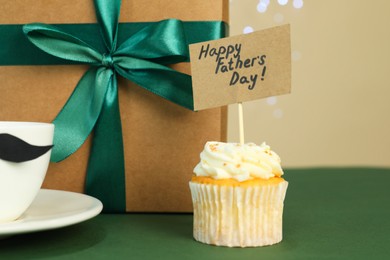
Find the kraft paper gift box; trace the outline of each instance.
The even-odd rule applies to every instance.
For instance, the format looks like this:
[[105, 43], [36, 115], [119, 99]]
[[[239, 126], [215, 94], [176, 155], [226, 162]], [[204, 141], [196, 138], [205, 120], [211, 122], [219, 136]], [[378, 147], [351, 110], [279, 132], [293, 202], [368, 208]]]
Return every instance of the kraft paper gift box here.
[[[199, 160], [199, 153], [207, 140], [226, 140], [226, 108], [220, 108], [194, 112], [175, 104], [148, 91], [125, 78], [118, 76], [118, 93], [124, 152], [124, 164], [125, 204], [122, 209], [129, 212], [191, 212], [192, 207], [188, 183], [191, 177], [193, 168]], [[7, 42], [11, 50], [3, 49], [3, 53], [14, 50], [22, 64], [5, 64], [0, 60], [0, 121], [28, 121], [51, 122], [63, 108], [79, 81], [90, 66], [83, 64], [68, 64], [42, 65], [39, 60], [34, 64], [23, 64], [23, 54], [28, 48], [11, 49], [14, 43]], [[42, 0], [16, 1], [0, 0], [0, 33], [1, 27], [14, 24], [19, 25], [38, 22], [48, 24], [97, 24], [93, 0], [56, 0], [46, 1]], [[121, 5], [119, 23], [148, 22], [155, 22], [165, 19], [173, 18], [185, 21], [227, 21], [228, 13], [228, 0], [185, 0], [144, 1], [140, 0], [124, 0]], [[63, 161], [51, 164], [42, 188], [85, 192], [86, 178], [92, 143], [95, 137], [93, 131], [80, 148]], [[188, 62], [171, 65], [176, 70], [190, 74], [190, 66]], [[115, 202], [103, 198], [103, 204], [108, 211], [122, 211], [110, 204]], [[101, 180], [100, 186], [105, 185], [106, 180]], [[116, 174], [114, 169], [108, 174]], [[117, 187], [110, 188], [116, 192]], [[37, 48], [31, 44], [30, 48]]]

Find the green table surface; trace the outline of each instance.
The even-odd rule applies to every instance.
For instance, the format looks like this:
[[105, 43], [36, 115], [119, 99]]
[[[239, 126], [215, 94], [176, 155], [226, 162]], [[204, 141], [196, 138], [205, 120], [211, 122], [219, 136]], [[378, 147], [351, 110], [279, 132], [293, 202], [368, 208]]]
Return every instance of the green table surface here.
[[358, 168], [324, 168], [320, 169], [300, 169], [286, 170], [285, 178], [290, 182], [285, 202], [283, 235], [283, 242], [272, 246], [253, 248], [231, 248], [211, 246], [194, 241], [192, 237], [192, 214], [102, 214], [88, 221], [71, 226], [54, 230], [11, 236], [0, 240], [0, 259], [157, 259], [299, 259], [390, 259], [390, 169]]

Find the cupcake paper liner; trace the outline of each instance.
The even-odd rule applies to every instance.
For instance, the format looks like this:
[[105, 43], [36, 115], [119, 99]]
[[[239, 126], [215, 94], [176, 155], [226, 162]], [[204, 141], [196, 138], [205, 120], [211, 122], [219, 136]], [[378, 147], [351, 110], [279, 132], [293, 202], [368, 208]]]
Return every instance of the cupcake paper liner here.
[[194, 210], [194, 220], [193, 233], [195, 240], [208, 244], [232, 247], [250, 247], [271, 245], [282, 241], [282, 226], [283, 204], [288, 184], [285, 180], [279, 184], [261, 185], [242, 187], [225, 186], [210, 184], [203, 184], [194, 182], [190, 182], [190, 187]]

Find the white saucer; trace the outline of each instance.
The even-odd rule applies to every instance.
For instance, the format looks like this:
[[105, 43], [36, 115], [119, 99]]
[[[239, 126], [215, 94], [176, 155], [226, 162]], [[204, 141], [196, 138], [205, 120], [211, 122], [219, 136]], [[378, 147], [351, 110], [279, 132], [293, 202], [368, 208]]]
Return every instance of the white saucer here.
[[0, 223], [0, 237], [17, 234], [53, 229], [67, 226], [87, 220], [94, 217], [100, 213], [103, 207], [101, 202], [97, 199], [90, 196], [78, 193], [64, 191], [41, 189], [34, 201], [24, 214], [19, 219], [12, 222], [4, 223]]

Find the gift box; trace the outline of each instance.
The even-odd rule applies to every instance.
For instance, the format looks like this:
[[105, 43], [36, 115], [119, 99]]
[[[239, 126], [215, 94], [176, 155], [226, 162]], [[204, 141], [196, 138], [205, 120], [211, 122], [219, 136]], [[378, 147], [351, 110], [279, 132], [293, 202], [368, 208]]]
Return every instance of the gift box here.
[[[26, 27], [21, 25], [38, 22], [55, 25], [71, 35], [74, 33], [84, 38], [88, 45], [93, 45], [101, 35], [95, 11], [102, 13], [110, 12], [111, 8], [110, 1], [106, 1], [110, 8], [96, 8], [92, 0], [12, 1], [0, 0], [0, 35], [6, 35], [5, 46], [0, 53], [0, 121], [29, 121], [50, 122], [57, 119], [61, 133], [56, 132], [57, 139], [66, 134], [69, 143], [76, 142], [83, 144], [74, 151], [68, 152], [60, 146], [59, 153], [68, 153], [58, 162], [50, 164], [43, 188], [83, 192], [102, 199], [106, 212], [191, 212], [192, 207], [188, 183], [205, 142], [211, 140], [226, 140], [226, 108], [220, 108], [194, 112], [175, 103], [160, 96], [148, 87], [156, 87], [147, 74], [140, 80], [148, 84], [141, 87], [137, 78], [133, 81], [123, 77], [114, 67], [112, 57], [103, 53], [103, 63], [114, 71], [109, 78], [109, 86], [117, 86], [118, 91], [109, 87], [105, 92], [102, 111], [97, 118], [92, 131], [85, 140], [79, 141], [79, 137], [71, 130], [62, 131], [62, 126], [68, 127], [67, 120], [72, 121], [72, 115], [58, 119], [58, 114], [66, 114], [64, 106], [72, 106], [68, 98], [80, 96], [74, 88], [80, 84], [80, 79], [88, 78], [91, 65], [84, 62], [66, 61], [53, 57], [34, 45], [34, 40], [40, 42], [41, 25]], [[168, 0], [155, 1], [123, 0], [120, 9], [118, 36], [118, 45], [150, 24], [154, 24], [163, 19], [179, 19], [184, 23], [185, 46], [192, 42], [207, 40], [210, 23], [228, 22], [228, 0], [198, 0], [194, 1]], [[170, 68], [190, 75], [190, 66], [187, 60], [177, 60], [169, 64]], [[38, 34], [27, 44], [22, 42], [10, 32], [18, 31], [22, 34]], [[76, 110], [91, 105], [88, 100], [79, 100]], [[162, 36], [152, 36], [158, 48]], [[174, 20], [166, 22], [168, 27], [179, 22]], [[104, 47], [104, 38], [97, 48]], [[159, 63], [166, 65], [165, 59], [160, 59]], [[90, 84], [89, 88], [95, 88], [97, 84]], [[116, 101], [119, 110], [116, 116]], [[73, 117], [80, 116], [75, 112]], [[224, 34], [222, 26], [219, 30]], [[46, 34], [52, 36], [52, 32]]]

